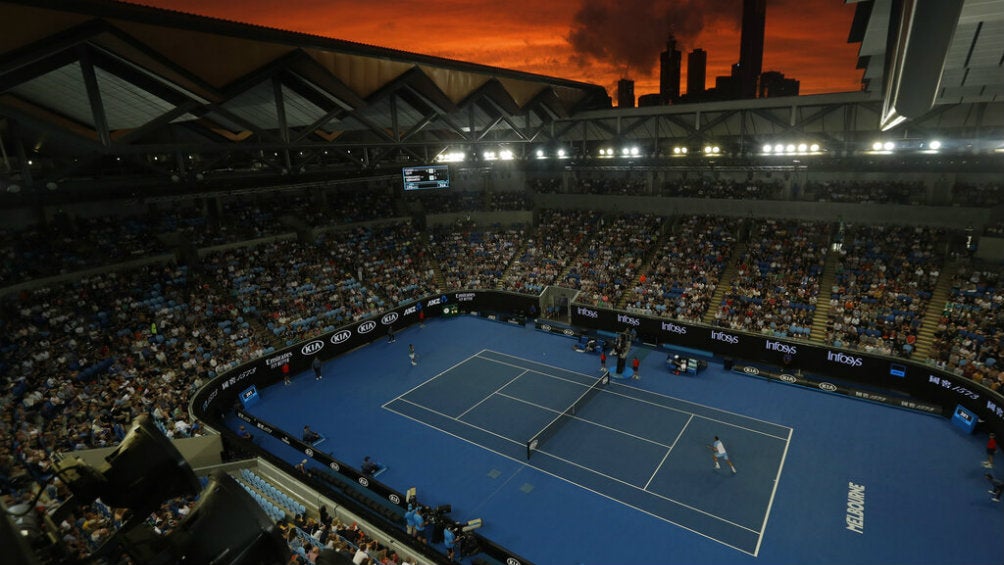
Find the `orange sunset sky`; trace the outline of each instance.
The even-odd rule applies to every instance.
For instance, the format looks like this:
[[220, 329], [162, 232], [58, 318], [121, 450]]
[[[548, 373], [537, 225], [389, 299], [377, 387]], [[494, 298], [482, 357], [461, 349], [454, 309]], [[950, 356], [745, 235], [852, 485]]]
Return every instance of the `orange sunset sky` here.
[[[682, 89], [686, 84], [686, 53], [698, 46], [708, 52], [707, 88], [714, 87], [714, 76], [726, 75], [739, 55], [741, 0], [415, 0], [224, 0], [133, 0], [139, 4], [430, 55], [602, 85], [615, 97], [618, 78], [634, 79], [636, 96], [658, 91], [659, 53], [665, 49], [667, 34], [674, 33], [683, 56]], [[856, 69], [858, 45], [846, 43], [855, 7], [840, 0], [768, 0], [763, 71], [776, 70], [801, 81], [801, 95], [860, 90], [861, 71]]]

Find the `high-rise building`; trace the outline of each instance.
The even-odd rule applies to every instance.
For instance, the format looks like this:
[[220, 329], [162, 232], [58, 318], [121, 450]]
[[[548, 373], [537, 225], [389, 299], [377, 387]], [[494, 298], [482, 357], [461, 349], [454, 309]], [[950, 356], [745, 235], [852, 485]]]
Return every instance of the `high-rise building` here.
[[667, 104], [677, 102], [680, 97], [681, 67], [682, 54], [676, 47], [676, 40], [671, 34], [667, 41], [667, 46], [666, 50], [660, 54], [660, 88], [659, 92], [663, 104]]
[[696, 48], [688, 54], [687, 78], [687, 89], [686, 93], [689, 98], [693, 99], [700, 96], [705, 91], [706, 83], [707, 53], [702, 48]]
[[738, 68], [739, 94], [740, 98], [755, 98], [757, 91], [757, 81], [762, 71], [765, 31], [766, 0], [743, 0], [740, 54]]
[[800, 86], [800, 82], [793, 78], [786, 78], [783, 73], [776, 71], [768, 71], [762, 73], [760, 77], [758, 92], [758, 97], [763, 98], [785, 96], [798, 96]]
[[618, 81], [618, 108], [633, 108], [635, 104], [634, 81], [629, 79], [623, 78]]

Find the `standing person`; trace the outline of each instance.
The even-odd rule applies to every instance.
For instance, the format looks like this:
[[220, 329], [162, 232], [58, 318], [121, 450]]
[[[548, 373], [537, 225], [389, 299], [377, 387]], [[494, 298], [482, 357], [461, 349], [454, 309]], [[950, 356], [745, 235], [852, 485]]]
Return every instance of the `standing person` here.
[[289, 363], [286, 362], [282, 365], [281, 370], [282, 372], [284, 385], [288, 385], [291, 384]]
[[715, 465], [715, 470], [720, 468], [719, 460], [724, 460], [730, 467], [733, 473], [737, 472], [735, 467], [729, 458], [723, 443], [718, 436], [714, 436], [714, 443], [710, 446], [713, 454], [713, 458]]
[[640, 362], [637, 356], [635, 356], [632, 361], [633, 377], [636, 380], [640, 378], [639, 371]]
[[418, 313], [419, 322], [419, 326], [420, 328], [424, 328], [424, 321], [425, 317], [424, 310], [420, 309]]
[[1000, 502], [1000, 498], [1003, 490], [1004, 490], [1004, 481], [1001, 481], [995, 478], [991, 473], [987, 472], [985, 476], [991, 485], [991, 489], [987, 492], [992, 495], [991, 501]]
[[409, 344], [409, 353], [408, 353], [412, 366], [417, 365], [417, 355], [413, 344]]
[[314, 371], [315, 375], [315, 380], [322, 380], [322, 365], [319, 357], [315, 356], [312, 363], [312, 367]]
[[602, 371], [606, 371], [607, 369], [606, 363], [607, 359], [606, 352], [601, 350], [600, 355], [600, 370]]
[[393, 325], [389, 325], [387, 331], [387, 341], [388, 343], [392, 343], [396, 341], [395, 332]]
[[986, 468], [992, 468], [993, 466], [994, 455], [998, 447], [995, 433], [991, 432], [988, 439], [986, 446], [987, 460], [982, 464]]

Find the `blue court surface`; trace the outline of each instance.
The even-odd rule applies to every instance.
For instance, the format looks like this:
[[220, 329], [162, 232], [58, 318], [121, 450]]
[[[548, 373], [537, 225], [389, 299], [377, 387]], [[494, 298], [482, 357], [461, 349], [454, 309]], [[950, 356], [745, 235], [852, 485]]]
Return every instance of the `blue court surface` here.
[[[597, 355], [575, 352], [568, 338], [471, 317], [437, 320], [399, 332], [396, 343], [378, 341], [325, 364], [323, 380], [300, 374], [291, 386], [270, 386], [250, 412], [294, 433], [306, 424], [326, 438], [319, 448], [357, 467], [366, 454], [388, 466], [380, 480], [400, 491], [415, 487], [426, 505], [452, 504], [454, 520], [484, 519], [481, 533], [539, 565], [621, 563], [721, 563], [1000, 564], [1004, 555], [1004, 503], [991, 503], [982, 469], [982, 438], [965, 435], [944, 419], [730, 373], [715, 363], [699, 376], [674, 376], [665, 369], [665, 355], [655, 351], [643, 357], [640, 380], [612, 381], [594, 394], [527, 458], [527, 441], [561, 414], [602, 375]], [[709, 446], [717, 434], [723, 441], [738, 471], [734, 475], [724, 463], [716, 470]], [[294, 463], [301, 455], [269, 437], [264, 445]], [[407, 355], [409, 342], [418, 350], [418, 365], [412, 366]]]

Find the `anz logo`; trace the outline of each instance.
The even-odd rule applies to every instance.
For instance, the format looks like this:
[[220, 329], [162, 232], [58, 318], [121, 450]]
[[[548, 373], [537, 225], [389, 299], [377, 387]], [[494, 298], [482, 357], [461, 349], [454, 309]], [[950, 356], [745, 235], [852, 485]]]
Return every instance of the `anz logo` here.
[[324, 348], [324, 342], [319, 340], [315, 340], [303, 346], [301, 350], [301, 353], [306, 356], [314, 355], [320, 351]]
[[350, 330], [341, 330], [333, 335], [330, 339], [331, 343], [336, 345], [344, 342], [350, 339], [352, 334]]
[[377, 327], [377, 323], [371, 320], [369, 320], [362, 323], [358, 326], [356, 330], [358, 334], [363, 334], [368, 333], [372, 331]]
[[394, 323], [398, 318], [398, 314], [395, 312], [391, 312], [384, 315], [381, 319], [381, 323], [384, 325], [389, 325]]

